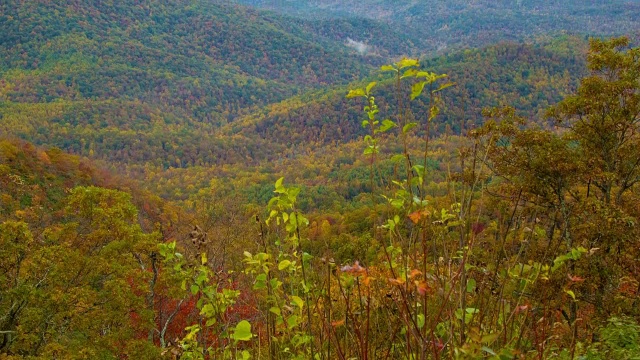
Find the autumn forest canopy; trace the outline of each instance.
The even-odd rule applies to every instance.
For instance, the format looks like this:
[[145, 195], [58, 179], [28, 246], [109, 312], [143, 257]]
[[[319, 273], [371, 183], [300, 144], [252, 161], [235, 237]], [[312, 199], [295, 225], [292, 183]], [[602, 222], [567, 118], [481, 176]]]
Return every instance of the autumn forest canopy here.
[[255, 0], [157, 0], [87, 1], [7, 0], [0, 3], [0, 359], [343, 359], [639, 359], [640, 353], [640, 22], [639, 0], [572, 2], [561, 1]]

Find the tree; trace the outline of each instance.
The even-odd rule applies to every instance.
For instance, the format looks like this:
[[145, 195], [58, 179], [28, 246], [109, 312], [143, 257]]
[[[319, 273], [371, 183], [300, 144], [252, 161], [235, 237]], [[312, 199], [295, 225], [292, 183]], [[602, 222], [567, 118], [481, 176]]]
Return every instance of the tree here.
[[[640, 180], [640, 137], [638, 125], [640, 118], [640, 49], [628, 49], [628, 39], [622, 38], [605, 41], [592, 39], [588, 60], [591, 75], [583, 79], [575, 95], [569, 96], [548, 111], [548, 116], [567, 128], [556, 130], [543, 129], [516, 117], [513, 110], [494, 110], [486, 113], [497, 122], [489, 121], [476, 135], [484, 135], [488, 164], [492, 170], [493, 180], [489, 190], [504, 204], [500, 214], [502, 231], [497, 238], [501, 237], [504, 256], [528, 256], [537, 261], [546, 262], [567, 259], [567, 267], [538, 288], [535, 295], [541, 303], [555, 302], [561, 309], [568, 293], [570, 314], [564, 313], [571, 330], [571, 346], [573, 350], [578, 331], [579, 310], [597, 314], [595, 318], [603, 320], [616, 313], [638, 314], [634, 308], [635, 300], [622, 290], [631, 283], [637, 283], [637, 240], [639, 235], [636, 223], [638, 214], [635, 204], [638, 200], [636, 185]], [[576, 249], [589, 250], [588, 255], [578, 260], [571, 254], [568, 259], [564, 254]], [[527, 229], [527, 236], [506, 238], [511, 229]], [[511, 253], [504, 251], [506, 240], [511, 240]], [[565, 293], [553, 291], [562, 286]]]
[[591, 49], [588, 58], [588, 68], [592, 74], [582, 80], [576, 94], [569, 96], [548, 111], [548, 116], [567, 126], [571, 134], [579, 143], [582, 149], [582, 161], [592, 170], [587, 180], [598, 188], [605, 203], [613, 202], [619, 204], [624, 194], [640, 181], [640, 130], [638, 126], [640, 121], [640, 48], [628, 49], [629, 40], [625, 37], [608, 40], [592, 39], [590, 43]]
[[124, 192], [95, 187], [77, 187], [72, 190], [64, 210], [64, 221], [49, 226], [35, 242], [26, 223], [8, 221], [0, 225], [1, 266], [5, 275], [1, 276], [0, 308], [2, 313], [0, 351], [13, 355], [24, 356], [106, 358], [127, 354], [136, 358], [157, 359], [158, 354], [152, 343], [145, 342], [146, 334], [153, 324], [153, 317], [145, 302], [145, 280], [148, 273], [141, 270], [138, 260], [151, 249], [155, 249], [156, 234], [144, 235], [137, 221], [137, 210], [132, 206], [130, 196]]

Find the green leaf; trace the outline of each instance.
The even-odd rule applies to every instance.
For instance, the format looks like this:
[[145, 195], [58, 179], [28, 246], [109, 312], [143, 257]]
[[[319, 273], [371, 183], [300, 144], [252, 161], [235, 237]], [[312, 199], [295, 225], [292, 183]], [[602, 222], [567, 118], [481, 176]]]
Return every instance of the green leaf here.
[[199, 314], [207, 317], [211, 317], [215, 315], [215, 310], [212, 304], [205, 304], [202, 308]]
[[386, 226], [384, 224], [383, 227], [389, 229], [391, 231], [393, 231], [395, 228], [395, 222], [393, 220], [389, 219], [388, 218]]
[[300, 214], [297, 214], [297, 222], [298, 226], [302, 227], [307, 226], [309, 225], [309, 221], [307, 218]]
[[438, 92], [455, 85], [456, 84], [452, 82], [441, 85], [438, 89], [431, 91], [434, 93]]
[[377, 83], [376, 82], [372, 82], [368, 84], [365, 91], [367, 95], [370, 94], [371, 91], [373, 87], [375, 87]]
[[417, 164], [412, 167], [412, 170], [415, 171], [418, 176], [424, 176], [425, 172], [425, 167], [422, 165]]
[[291, 298], [293, 303], [301, 309], [304, 307], [304, 302], [300, 297], [296, 296], [292, 296]]
[[301, 189], [296, 187], [293, 187], [288, 190], [289, 192], [289, 197], [292, 202], [295, 202], [295, 200], [298, 194], [300, 193]]
[[[288, 222], [286, 228], [286, 229], [288, 232], [292, 232], [296, 230], [298, 226], [297, 217], [295, 212], [292, 212], [288, 217]], [[287, 221], [287, 219], [284, 220]]]
[[249, 341], [254, 336], [251, 332], [251, 325], [248, 321], [244, 320], [243, 320], [237, 324], [231, 337], [235, 340], [238, 341]]
[[201, 286], [205, 286], [205, 282], [206, 284], [209, 280], [209, 279], [206, 272], [200, 272], [196, 278], [195, 280], [196, 284], [200, 285]]
[[158, 246], [159, 252], [162, 257], [167, 257], [167, 255], [169, 252], [168, 246], [165, 244], [159, 244]]
[[438, 80], [444, 78], [445, 78], [449, 75], [444, 74], [438, 75], [432, 72], [425, 71], [421, 71], [415, 76], [418, 78], [424, 78], [426, 82], [431, 83], [433, 83]]
[[383, 120], [382, 124], [379, 129], [379, 132], [385, 132], [392, 128], [396, 126], [396, 124], [392, 121], [388, 119], [384, 119], [386, 120]]
[[384, 72], [393, 71], [397, 71], [393, 66], [389, 65], [385, 65], [381, 66], [380, 70]]
[[253, 289], [256, 290], [260, 290], [265, 288], [266, 286], [266, 282], [262, 281], [258, 281], [254, 284]]
[[254, 290], [258, 290], [262, 289], [266, 287], [267, 275], [263, 273], [261, 274], [260, 274], [256, 277], [256, 281], [253, 287]]
[[408, 123], [403, 127], [402, 132], [406, 134], [408, 131], [417, 126], [417, 123], [413, 122], [409, 123]]
[[276, 278], [272, 278], [270, 281], [270, 284], [273, 289], [277, 289], [281, 287], [283, 283]]
[[350, 98], [363, 97], [368, 97], [363, 89], [357, 89], [355, 90], [350, 90], [346, 97], [347, 98], [352, 99]]
[[473, 318], [474, 314], [478, 313], [479, 311], [478, 309], [472, 308], [466, 308], [464, 312], [462, 309], [458, 309], [455, 311], [455, 315], [458, 320], [463, 320], [463, 318], [466, 324], [470, 323]]
[[566, 294], [567, 293], [574, 301], [576, 301], [576, 297], [574, 292], [571, 290], [564, 290]]
[[280, 193], [284, 193], [285, 191], [285, 189], [283, 185], [284, 177], [282, 177], [278, 179], [275, 184], [275, 191], [273, 192]]
[[192, 326], [187, 327], [184, 329], [188, 332], [187, 334], [183, 339], [183, 341], [189, 341], [193, 340], [199, 331], [201, 330], [199, 326], [198, 325], [194, 325]]
[[490, 355], [497, 356], [497, 354], [491, 349], [485, 346], [483, 346], [482, 349], [484, 351], [490, 354]]
[[407, 58], [400, 60], [397, 64], [398, 68], [401, 69], [409, 67], [419, 66], [419, 61], [416, 59], [408, 59]]
[[405, 202], [401, 199], [394, 199], [392, 200], [391, 200], [390, 204], [397, 209], [401, 209], [403, 207], [404, 203]]
[[287, 324], [289, 329], [291, 329], [297, 326], [298, 324], [298, 317], [297, 315], [293, 315], [287, 318]]
[[578, 260], [581, 256], [584, 253], [588, 252], [585, 248], [579, 247], [571, 249], [568, 253], [559, 256], [554, 259], [554, 263], [551, 269], [552, 272], [554, 272], [560, 268], [566, 261], [571, 260]]
[[280, 262], [278, 266], [278, 269], [282, 271], [283, 270], [287, 268], [291, 265], [291, 261], [287, 260], [284, 260]]
[[277, 315], [281, 315], [281, 312], [279, 308], [277, 307], [272, 307], [268, 310], [271, 312]]
[[429, 118], [428, 121], [430, 121], [436, 117], [440, 112], [440, 110], [438, 106], [435, 105], [431, 107], [430, 112]]
[[421, 95], [425, 86], [427, 83], [426, 81], [422, 81], [414, 84], [413, 83], [411, 95], [411, 100], [413, 100]]
[[482, 336], [481, 341], [481, 343], [488, 344], [492, 343], [499, 337], [499, 333], [491, 333], [493, 334], [489, 334]]
[[191, 284], [190, 290], [193, 295], [197, 294], [200, 289], [198, 285], [193, 284], [192, 286]]
[[476, 287], [476, 282], [473, 278], [469, 278], [471, 279], [468, 279], [466, 289], [468, 293], [470, 293], [474, 291]]
[[404, 79], [410, 77], [414, 77], [418, 72], [418, 70], [414, 68], [412, 68], [407, 70], [402, 74], [401, 79]]

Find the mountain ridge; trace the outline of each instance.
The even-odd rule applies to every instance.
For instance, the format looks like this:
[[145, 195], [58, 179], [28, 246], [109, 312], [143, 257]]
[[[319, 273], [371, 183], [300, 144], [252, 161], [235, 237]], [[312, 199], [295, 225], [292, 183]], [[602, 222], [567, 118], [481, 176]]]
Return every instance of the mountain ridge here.
[[423, 48], [422, 53], [446, 52], [451, 49], [482, 46], [505, 40], [521, 41], [544, 34], [553, 33], [585, 34], [597, 36], [609, 36], [636, 33], [640, 30], [640, 25], [635, 21], [640, 15], [640, 2], [627, 0], [606, 1], [602, 0], [585, 3], [576, 3], [561, 1], [505, 1], [477, 0], [472, 2], [459, 0], [447, 1], [416, 1], [412, 0], [400, 1], [378, 0], [354, 1], [317, 0], [304, 2], [269, 0], [236, 0], [240, 3], [306, 19], [368, 18], [383, 22], [394, 29], [417, 34], [424, 39], [417, 45]]

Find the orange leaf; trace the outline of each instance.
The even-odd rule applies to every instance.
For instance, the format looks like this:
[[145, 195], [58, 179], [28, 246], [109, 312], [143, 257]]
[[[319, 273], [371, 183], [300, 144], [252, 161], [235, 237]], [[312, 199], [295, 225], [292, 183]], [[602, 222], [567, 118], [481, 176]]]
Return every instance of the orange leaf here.
[[423, 210], [421, 211], [417, 211], [410, 214], [408, 216], [410, 219], [414, 224], [418, 224], [419, 223], [421, 219], [428, 217], [430, 214], [427, 210]]
[[410, 273], [409, 278], [412, 278], [418, 276], [418, 275], [422, 275], [422, 272], [416, 269], [412, 269]]
[[331, 323], [332, 326], [337, 327], [344, 325], [345, 321], [343, 318], [342, 320], [334, 321]]
[[415, 212], [408, 215], [408, 216], [413, 223], [416, 224], [419, 222], [421, 217], [419, 212]]

